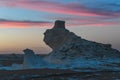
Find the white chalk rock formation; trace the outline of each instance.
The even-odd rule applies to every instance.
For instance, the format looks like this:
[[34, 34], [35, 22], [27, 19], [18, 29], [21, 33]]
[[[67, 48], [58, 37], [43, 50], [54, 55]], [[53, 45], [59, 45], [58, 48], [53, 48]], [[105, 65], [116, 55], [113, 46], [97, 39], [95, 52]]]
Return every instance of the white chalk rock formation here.
[[120, 57], [120, 52], [117, 50], [112, 48], [111, 44], [106, 44], [98, 43], [93, 41], [89, 41], [80, 37], [76, 35], [72, 32], [71, 32], [65, 28], [65, 21], [63, 21], [57, 20], [55, 23], [54, 27], [51, 29], [46, 30], [46, 32], [44, 34], [44, 42], [54, 50], [44, 59], [48, 59], [46, 60], [54, 63], [61, 63], [65, 60], [77, 58], [81, 57], [92, 58], [99, 58], [103, 59], [104, 58], [108, 58], [112, 57], [113, 58]]
[[34, 52], [32, 51], [34, 50], [26, 49], [22, 51], [25, 53], [24, 55], [23, 68], [26, 69], [30, 68], [35, 65], [36, 65], [36, 56]]
[[44, 61], [42, 57], [35, 54], [33, 50], [29, 49], [26, 49], [22, 51], [25, 53], [24, 56], [23, 64], [21, 65], [23, 65], [23, 69], [27, 69], [36, 68], [41, 68], [45, 67], [47, 63]]

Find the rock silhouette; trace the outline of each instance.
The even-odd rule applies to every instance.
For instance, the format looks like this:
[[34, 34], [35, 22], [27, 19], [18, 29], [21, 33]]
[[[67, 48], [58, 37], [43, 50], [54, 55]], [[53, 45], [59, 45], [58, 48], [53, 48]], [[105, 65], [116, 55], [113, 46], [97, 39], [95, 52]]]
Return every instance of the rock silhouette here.
[[65, 21], [63, 21], [57, 20], [55, 23], [54, 27], [51, 29], [46, 30], [46, 32], [44, 34], [44, 42], [54, 50], [45, 58], [49, 61], [59, 63], [57, 62], [62, 62], [63, 60], [76, 58], [78, 57], [95, 58], [108, 58], [112, 57], [113, 58], [120, 57], [120, 52], [118, 50], [114, 49], [113, 49], [111, 44], [106, 44], [98, 43], [93, 41], [89, 41], [78, 36], [72, 32], [71, 32], [65, 28]]

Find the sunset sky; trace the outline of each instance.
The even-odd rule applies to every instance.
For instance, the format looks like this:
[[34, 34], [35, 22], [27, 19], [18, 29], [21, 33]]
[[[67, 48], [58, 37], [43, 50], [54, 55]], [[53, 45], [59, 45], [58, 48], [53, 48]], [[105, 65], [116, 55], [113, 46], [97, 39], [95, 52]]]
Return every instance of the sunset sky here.
[[51, 50], [48, 46], [47, 47], [43, 41], [44, 33], [46, 29], [52, 28], [55, 20], [62, 20], [66, 21], [66, 28], [75, 33], [83, 38], [90, 40], [95, 41], [102, 43], [109, 43], [113, 45], [113, 48], [120, 50], [120, 0], [0, 0], [0, 53], [22, 53], [22, 49], [28, 48], [32, 49], [37, 53], [47, 53], [51, 51]]

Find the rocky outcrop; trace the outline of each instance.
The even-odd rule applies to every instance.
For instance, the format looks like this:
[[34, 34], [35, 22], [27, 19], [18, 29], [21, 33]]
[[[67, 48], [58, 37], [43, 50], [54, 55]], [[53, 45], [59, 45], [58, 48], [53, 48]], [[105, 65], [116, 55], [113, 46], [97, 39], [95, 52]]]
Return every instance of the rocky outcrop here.
[[22, 51], [25, 53], [24, 56], [23, 67], [24, 69], [29, 68], [33, 65], [37, 64], [36, 63], [35, 58], [36, 60], [36, 56], [33, 50], [29, 49], [26, 49]]
[[72, 32], [71, 32], [65, 28], [65, 22], [63, 21], [57, 20], [55, 23], [54, 27], [51, 29], [46, 30], [46, 32], [44, 34], [44, 42], [54, 50], [45, 58], [49, 61], [59, 63], [57, 62], [61, 63], [63, 60], [76, 58], [78, 57], [95, 58], [101, 58], [101, 59], [105, 58], [114, 57], [112, 58], [120, 57], [120, 52], [117, 50], [112, 48], [111, 44], [106, 44], [98, 43], [93, 41], [89, 41], [80, 37], [76, 35]]
[[29, 69], [36, 68], [40, 68], [45, 67], [46, 63], [41, 56], [36, 55], [34, 51], [30, 49], [26, 49], [22, 51], [25, 53], [24, 56], [23, 64], [21, 65], [23, 65], [23, 69]]

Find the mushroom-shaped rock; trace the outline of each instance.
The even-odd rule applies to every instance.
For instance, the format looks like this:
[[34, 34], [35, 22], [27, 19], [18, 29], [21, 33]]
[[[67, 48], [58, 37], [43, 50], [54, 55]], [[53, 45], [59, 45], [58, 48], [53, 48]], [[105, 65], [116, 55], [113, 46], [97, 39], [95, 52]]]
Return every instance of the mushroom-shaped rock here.
[[55, 23], [54, 27], [52, 29], [48, 29], [44, 34], [45, 35], [44, 38], [44, 42], [52, 48], [52, 49], [56, 49], [60, 47], [61, 45], [65, 43], [65, 40], [66, 42], [68, 38], [69, 40], [69, 34], [70, 32], [69, 31], [65, 29], [65, 21], [63, 21], [57, 20]]
[[63, 21], [57, 20], [55, 23], [54, 27], [51, 29], [46, 30], [46, 32], [44, 34], [44, 41], [47, 45], [53, 49], [53, 51], [45, 58], [49, 60], [47, 61], [51, 61], [56, 62], [57, 60], [57, 63], [61, 61], [62, 62], [63, 62], [62, 60], [68, 59], [72, 59], [83, 56], [81, 57], [94, 58], [98, 58], [98, 57], [102, 59], [108, 57], [106, 58], [115, 57], [113, 58], [118, 57], [120, 57], [120, 52], [117, 50], [112, 48], [110, 44], [105, 44], [99, 43], [92, 41], [88, 41], [90, 40], [83, 39], [80, 37], [76, 35], [72, 32], [71, 32], [65, 28], [65, 21]]

